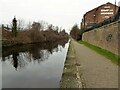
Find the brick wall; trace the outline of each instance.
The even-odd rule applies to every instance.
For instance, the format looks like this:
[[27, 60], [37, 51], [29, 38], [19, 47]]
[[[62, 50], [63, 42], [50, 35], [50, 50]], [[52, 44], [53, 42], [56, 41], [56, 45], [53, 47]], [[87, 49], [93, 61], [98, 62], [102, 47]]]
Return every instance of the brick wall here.
[[113, 53], [118, 55], [118, 47], [120, 44], [120, 42], [117, 41], [120, 41], [120, 30], [119, 25], [120, 27], [120, 21], [115, 22], [104, 26], [103, 26], [99, 28], [97, 28], [88, 32], [86, 32], [84, 33], [82, 39], [83, 37], [83, 41], [85, 41], [96, 46], [100, 47]]

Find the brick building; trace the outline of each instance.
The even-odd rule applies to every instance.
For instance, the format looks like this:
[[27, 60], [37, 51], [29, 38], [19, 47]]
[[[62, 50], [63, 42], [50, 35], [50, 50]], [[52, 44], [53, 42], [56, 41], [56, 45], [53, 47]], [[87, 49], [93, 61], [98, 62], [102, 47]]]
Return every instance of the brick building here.
[[118, 10], [118, 6], [115, 5], [109, 2], [107, 3], [102, 5], [96, 8], [94, 8], [94, 9], [87, 12], [85, 13], [87, 14], [84, 14], [81, 24], [81, 29], [84, 29], [92, 27], [92, 26], [105, 20], [105, 19], [109, 19], [108, 18], [115, 15]]

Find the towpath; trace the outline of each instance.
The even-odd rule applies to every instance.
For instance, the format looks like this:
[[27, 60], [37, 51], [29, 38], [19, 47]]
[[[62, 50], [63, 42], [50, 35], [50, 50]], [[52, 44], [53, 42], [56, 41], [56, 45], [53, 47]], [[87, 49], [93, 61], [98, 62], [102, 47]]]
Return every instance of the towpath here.
[[71, 43], [73, 44], [75, 51], [77, 62], [78, 63], [80, 64], [79, 70], [80, 76], [81, 76], [83, 80], [82, 80], [86, 88], [118, 88], [118, 65], [117, 65], [113, 63], [108, 59], [92, 50], [88, 48], [82, 44], [80, 44], [77, 42], [73, 40], [72, 41]]

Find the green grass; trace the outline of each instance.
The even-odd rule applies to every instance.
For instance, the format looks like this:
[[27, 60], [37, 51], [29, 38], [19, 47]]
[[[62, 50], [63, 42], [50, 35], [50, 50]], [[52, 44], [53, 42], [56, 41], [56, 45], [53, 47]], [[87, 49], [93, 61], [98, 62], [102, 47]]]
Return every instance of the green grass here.
[[81, 44], [83, 44], [87, 47], [91, 49], [104, 56], [109, 59], [113, 62], [119, 65], [120, 63], [120, 56], [117, 55], [112, 53], [112, 52], [106, 50], [101, 48], [88, 43], [84, 41], [77, 41]]

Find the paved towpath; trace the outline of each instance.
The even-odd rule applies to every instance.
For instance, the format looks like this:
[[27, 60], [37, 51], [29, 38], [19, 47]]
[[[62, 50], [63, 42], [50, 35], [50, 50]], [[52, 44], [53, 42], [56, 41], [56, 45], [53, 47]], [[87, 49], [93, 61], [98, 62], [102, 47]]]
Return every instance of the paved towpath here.
[[92, 50], [88, 48], [82, 44], [80, 44], [77, 42], [73, 40], [72, 39], [72, 43], [74, 47], [76, 56], [78, 63], [80, 63], [81, 67], [80, 65], [79, 72], [80, 74], [83, 79], [83, 83], [84, 83], [86, 88], [118, 88], [118, 65], [117, 65], [113, 63], [108, 59]]

